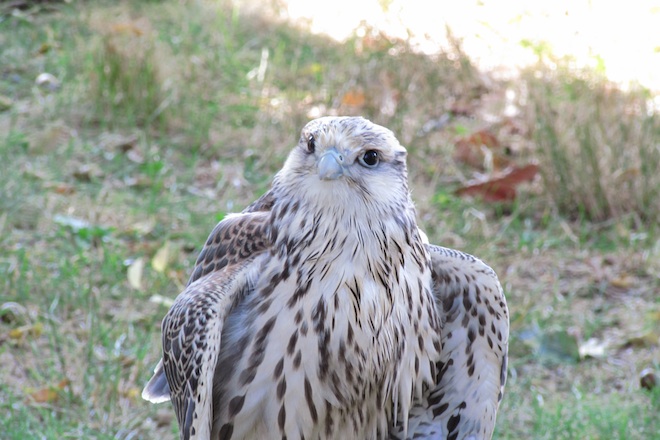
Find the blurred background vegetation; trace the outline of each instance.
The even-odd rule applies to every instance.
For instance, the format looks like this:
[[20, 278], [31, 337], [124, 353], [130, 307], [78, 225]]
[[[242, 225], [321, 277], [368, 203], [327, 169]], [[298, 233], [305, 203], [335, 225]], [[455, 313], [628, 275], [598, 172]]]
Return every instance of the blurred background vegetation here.
[[[660, 366], [660, 115], [659, 85], [641, 70], [638, 82], [624, 81], [605, 54], [591, 53], [585, 61], [551, 39], [563, 31], [539, 39], [526, 24], [529, 10], [509, 20], [489, 15], [497, 4], [465, 2], [465, 14], [457, 5], [432, 31], [402, 19], [416, 15], [434, 23], [434, 16], [414, 2], [404, 11], [397, 2], [379, 2], [340, 16], [334, 26], [319, 19], [334, 16], [324, 8], [309, 16], [299, 1], [248, 2], [167, 0], [138, 2], [12, 0], [0, 3], [0, 422], [2, 439], [80, 438], [119, 439], [178, 437], [171, 407], [144, 403], [139, 395], [159, 357], [159, 321], [181, 288], [210, 229], [228, 212], [239, 211], [265, 191], [308, 120], [321, 115], [359, 114], [392, 129], [408, 149], [411, 186], [421, 224], [433, 242], [475, 253], [494, 267], [500, 276], [511, 308], [511, 358], [507, 390], [499, 416], [496, 438], [574, 439], [581, 438], [660, 439], [660, 392], [655, 384]], [[659, 6], [635, 1], [621, 14], [622, 32], [640, 38], [630, 49], [629, 67], [657, 66], [660, 55], [660, 34], [644, 34], [643, 24], [660, 18]], [[515, 49], [498, 49], [497, 38], [513, 28], [519, 32], [506, 40]], [[576, 16], [589, 19], [589, 11], [579, 2]], [[489, 33], [474, 41], [476, 22]], [[341, 28], [345, 34], [331, 36], [316, 31]], [[487, 41], [489, 50], [480, 53], [478, 41]], [[525, 62], [506, 56], [521, 53]], [[576, 12], [566, 3], [566, 17]]]

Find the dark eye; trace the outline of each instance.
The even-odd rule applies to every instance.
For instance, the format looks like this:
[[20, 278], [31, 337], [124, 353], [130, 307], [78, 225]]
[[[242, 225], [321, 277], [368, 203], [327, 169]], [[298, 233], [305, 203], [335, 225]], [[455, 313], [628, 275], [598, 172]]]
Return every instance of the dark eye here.
[[364, 154], [360, 159], [360, 163], [364, 166], [370, 168], [372, 168], [378, 165], [379, 161], [379, 156], [377, 151], [373, 150], [369, 150], [364, 153]]
[[310, 135], [307, 141], [307, 152], [310, 153], [314, 153], [316, 145], [315, 144], [315, 139], [313, 135]]

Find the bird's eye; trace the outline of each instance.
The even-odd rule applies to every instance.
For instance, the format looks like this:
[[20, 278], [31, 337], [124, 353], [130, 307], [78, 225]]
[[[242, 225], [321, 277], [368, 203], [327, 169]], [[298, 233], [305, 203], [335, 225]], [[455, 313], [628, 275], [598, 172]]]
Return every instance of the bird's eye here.
[[307, 141], [307, 152], [310, 153], [314, 153], [316, 145], [315, 144], [315, 139], [313, 135], [310, 135]]
[[369, 150], [364, 153], [364, 154], [360, 159], [360, 163], [364, 166], [370, 168], [372, 168], [378, 165], [379, 161], [379, 156], [377, 151], [373, 150]]

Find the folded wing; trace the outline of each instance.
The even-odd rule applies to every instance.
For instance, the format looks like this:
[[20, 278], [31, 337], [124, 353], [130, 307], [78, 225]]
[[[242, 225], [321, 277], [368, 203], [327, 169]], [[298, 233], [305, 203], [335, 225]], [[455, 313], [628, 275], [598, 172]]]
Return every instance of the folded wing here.
[[182, 439], [208, 438], [211, 430], [214, 374], [220, 350], [222, 330], [227, 316], [250, 289], [258, 273], [258, 265], [255, 261], [268, 247], [268, 211], [257, 211], [228, 216], [216, 226], [199, 256], [193, 273], [185, 290], [177, 297], [162, 323], [163, 358], [156, 367], [154, 375], [145, 387], [142, 395], [146, 400], [156, 403], [171, 400], [176, 412]]
[[459, 439], [490, 439], [494, 429], [498, 407], [503, 395], [506, 378], [509, 322], [507, 305], [501, 286], [494, 271], [480, 260], [470, 255], [454, 250], [427, 244], [432, 264], [433, 291], [443, 324], [441, 332], [441, 357], [437, 364], [437, 384], [427, 391], [423, 400], [411, 410], [408, 434], [410, 438]]

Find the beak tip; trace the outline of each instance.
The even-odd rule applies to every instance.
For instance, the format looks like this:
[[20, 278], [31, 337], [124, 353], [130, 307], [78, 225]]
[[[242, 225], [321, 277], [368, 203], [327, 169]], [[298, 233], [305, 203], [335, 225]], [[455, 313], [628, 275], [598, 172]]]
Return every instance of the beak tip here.
[[318, 168], [319, 178], [322, 180], [335, 180], [340, 177], [344, 172], [343, 164], [342, 166], [343, 159], [339, 153], [335, 149], [331, 149], [322, 155], [318, 162]]

